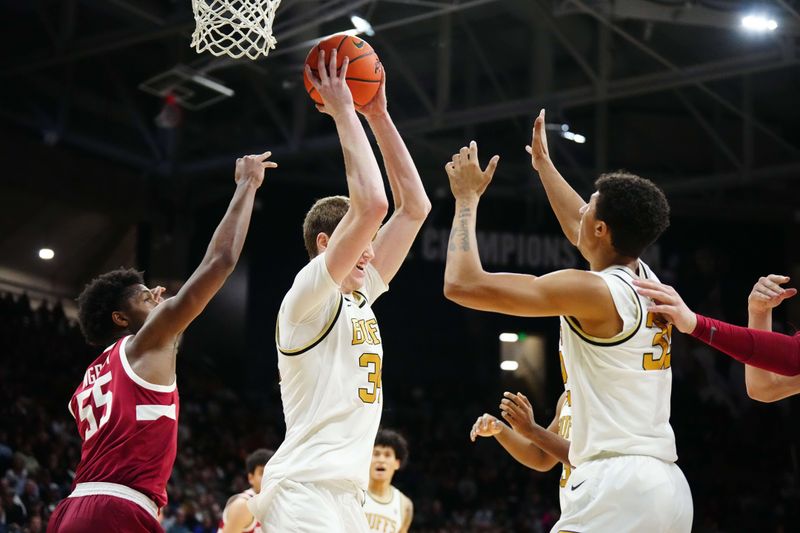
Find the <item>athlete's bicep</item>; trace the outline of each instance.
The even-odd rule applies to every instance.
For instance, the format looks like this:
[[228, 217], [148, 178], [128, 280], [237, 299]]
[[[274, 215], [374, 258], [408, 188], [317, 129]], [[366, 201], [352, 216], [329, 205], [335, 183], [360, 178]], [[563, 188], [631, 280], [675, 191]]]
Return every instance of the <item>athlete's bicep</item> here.
[[577, 270], [562, 270], [538, 277], [524, 274], [504, 273], [484, 273], [476, 278], [468, 285], [459, 288], [457, 300], [460, 304], [476, 309], [520, 316], [536, 317], [565, 315], [591, 319], [595, 319], [607, 316], [608, 312], [613, 306], [613, 301], [606, 285], [600, 277], [588, 272]]

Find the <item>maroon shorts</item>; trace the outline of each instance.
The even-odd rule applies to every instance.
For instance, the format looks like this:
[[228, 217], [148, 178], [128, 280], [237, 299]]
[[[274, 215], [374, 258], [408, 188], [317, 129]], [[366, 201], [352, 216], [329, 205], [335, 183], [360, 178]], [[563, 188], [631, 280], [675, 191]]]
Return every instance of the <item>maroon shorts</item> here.
[[133, 502], [119, 497], [104, 495], [92, 495], [73, 498], [67, 498], [61, 501], [51, 516], [48, 524], [47, 533], [94, 533], [98, 532], [133, 533], [163, 533], [163, 529], [157, 520], [139, 505]]

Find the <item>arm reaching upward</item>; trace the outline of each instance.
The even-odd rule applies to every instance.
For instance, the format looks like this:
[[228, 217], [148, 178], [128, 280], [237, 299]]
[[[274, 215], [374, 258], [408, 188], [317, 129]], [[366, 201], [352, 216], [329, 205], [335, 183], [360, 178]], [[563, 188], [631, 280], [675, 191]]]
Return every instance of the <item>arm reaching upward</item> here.
[[307, 75], [325, 104], [316, 106], [320, 111], [333, 117], [343, 151], [350, 202], [350, 208], [327, 241], [325, 259], [328, 270], [333, 280], [338, 284], [348, 275], [371, 242], [388, 210], [388, 204], [379, 168], [365, 132], [355, 111], [351, 93], [346, 83], [346, 76], [349, 58], [344, 59], [341, 69], [337, 72], [337, 53], [335, 49], [331, 51], [330, 64], [326, 69], [324, 50], [320, 50], [318, 64], [318, 78], [306, 64]]
[[237, 160], [235, 176], [236, 188], [226, 213], [214, 233], [202, 262], [175, 296], [160, 303], [149, 315], [143, 326], [128, 343], [126, 352], [132, 367], [140, 377], [152, 383], [166, 385], [173, 383], [175, 372], [176, 341], [178, 337], [203, 310], [231, 273], [239, 259], [248, 229], [256, 190], [261, 186], [266, 168], [275, 168], [277, 164], [267, 160], [272, 153], [266, 152], [260, 155], [250, 155]]
[[465, 307], [520, 316], [572, 316], [580, 320], [586, 332], [603, 337], [610, 337], [619, 332], [620, 323], [610, 291], [602, 278], [592, 273], [578, 270], [563, 270], [540, 276], [506, 273], [490, 273], [483, 270], [477, 247], [476, 222], [479, 199], [488, 186], [497, 166], [498, 156], [493, 157], [485, 170], [481, 169], [478, 161], [477, 144], [473, 141], [469, 148], [463, 147], [445, 167], [456, 202], [456, 207], [446, 261], [444, 293], [447, 298]]
[[427, 196], [415, 164], [387, 109], [387, 103], [385, 91], [386, 77], [385, 73], [375, 99], [359, 110], [366, 118], [377, 140], [384, 162], [394, 202], [394, 212], [388, 221], [379, 231], [373, 244], [375, 256], [371, 263], [381, 275], [384, 282], [388, 284], [398, 271], [431, 208], [431, 204]]
[[534, 122], [531, 145], [526, 146], [526, 150], [531, 156], [531, 162], [533, 167], [538, 173], [552, 208], [566, 237], [573, 245], [577, 244], [578, 233], [580, 225], [580, 210], [586, 203], [567, 182], [555, 167], [550, 158], [545, 129], [545, 112], [543, 108]]

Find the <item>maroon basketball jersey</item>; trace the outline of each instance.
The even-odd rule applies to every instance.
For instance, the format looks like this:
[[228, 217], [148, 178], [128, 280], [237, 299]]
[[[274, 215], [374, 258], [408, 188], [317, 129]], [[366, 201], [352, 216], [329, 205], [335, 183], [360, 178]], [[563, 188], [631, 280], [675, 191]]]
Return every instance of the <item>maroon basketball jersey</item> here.
[[134, 373], [124, 351], [130, 336], [121, 339], [107, 349], [88, 367], [83, 380], [70, 400], [69, 409], [77, 424], [82, 441], [81, 459], [76, 472], [75, 483], [101, 482], [121, 484], [138, 491], [154, 501], [160, 509], [167, 503], [166, 486], [176, 457], [179, 399], [176, 383], [168, 386], [149, 383]]

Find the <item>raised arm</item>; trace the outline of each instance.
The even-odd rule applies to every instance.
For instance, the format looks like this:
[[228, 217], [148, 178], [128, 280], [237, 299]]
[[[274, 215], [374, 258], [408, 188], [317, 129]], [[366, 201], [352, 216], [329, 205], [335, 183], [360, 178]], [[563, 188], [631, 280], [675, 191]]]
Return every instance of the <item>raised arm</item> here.
[[791, 336], [769, 331], [763, 331], [737, 326], [697, 314], [691, 311], [673, 287], [646, 280], [635, 280], [639, 293], [652, 299], [657, 303], [648, 308], [651, 312], [664, 314], [682, 333], [688, 333], [707, 344], [743, 363], [786, 376], [800, 376], [800, 334]]
[[157, 384], [169, 384], [174, 380], [175, 366], [175, 349], [176, 339], [203, 310], [234, 269], [241, 253], [248, 230], [256, 190], [261, 186], [266, 168], [275, 168], [277, 164], [267, 160], [271, 153], [267, 152], [260, 155], [251, 155], [237, 159], [235, 176], [236, 188], [233, 197], [223, 218], [213, 234], [202, 262], [175, 296], [164, 301], [154, 308], [143, 325], [126, 347], [127, 356], [132, 366], [140, 377]]
[[371, 263], [381, 275], [384, 282], [388, 284], [398, 271], [432, 207], [427, 196], [415, 164], [405, 144], [388, 112], [385, 90], [386, 78], [385, 73], [376, 97], [368, 104], [359, 110], [366, 118], [377, 140], [384, 162], [394, 202], [394, 212], [388, 221], [379, 231], [373, 244], [375, 256]]
[[[771, 275], [758, 279], [748, 299], [749, 328], [767, 331], [772, 331], [772, 309], [778, 306], [784, 300], [797, 294], [797, 290], [793, 288], [784, 289], [780, 285], [789, 282], [788, 276]], [[749, 365], [745, 365], [745, 379], [748, 395], [753, 399], [764, 402], [774, 402], [795, 394], [800, 393], [800, 376], [789, 377], [781, 375]]]
[[543, 108], [534, 122], [531, 145], [526, 147], [526, 151], [531, 155], [531, 162], [533, 167], [538, 173], [552, 208], [566, 237], [573, 245], [577, 245], [577, 240], [581, 217], [580, 210], [586, 203], [565, 180], [555, 167], [550, 158], [545, 129], [545, 112]]
[[[593, 330], [593, 322], [600, 324], [608, 321], [608, 316], [616, 316], [616, 309], [606, 284], [598, 275], [578, 270], [563, 270], [538, 277], [530, 275], [486, 272], [481, 265], [475, 230], [479, 200], [489, 184], [497, 166], [498, 156], [493, 157], [485, 170], [481, 170], [478, 160], [477, 145], [473, 140], [469, 148], [463, 147], [446, 166], [456, 206], [446, 261], [444, 293], [447, 298], [465, 307], [520, 316], [553, 316], [566, 315], [578, 318], [587, 331]], [[607, 336], [612, 336], [618, 331], [613, 331]]]
[[306, 70], [311, 83], [323, 99], [324, 105], [316, 108], [333, 117], [343, 151], [350, 202], [350, 208], [326, 243], [325, 261], [330, 275], [336, 283], [341, 283], [354, 267], [371, 242], [388, 210], [388, 204], [379, 168], [366, 134], [355, 110], [351, 93], [345, 81], [349, 59], [345, 58], [337, 74], [335, 49], [331, 52], [330, 63], [326, 69], [324, 50], [320, 50], [317, 77], [307, 64]]

